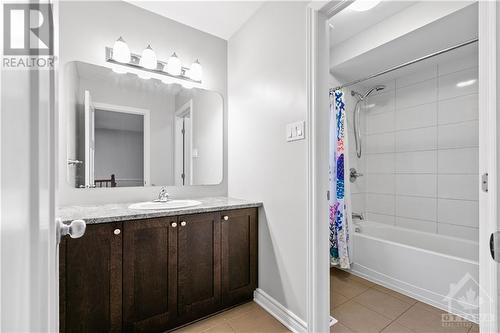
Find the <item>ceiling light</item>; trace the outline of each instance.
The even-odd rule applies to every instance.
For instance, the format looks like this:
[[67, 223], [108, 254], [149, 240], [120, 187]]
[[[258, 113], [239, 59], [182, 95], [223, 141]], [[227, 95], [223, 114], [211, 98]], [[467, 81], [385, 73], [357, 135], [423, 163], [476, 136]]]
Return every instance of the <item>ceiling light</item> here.
[[157, 58], [155, 53], [151, 47], [151, 45], [147, 45], [149, 46], [143, 50], [139, 65], [147, 69], [153, 70], [157, 68]]
[[168, 60], [165, 70], [168, 73], [172, 75], [177, 76], [181, 75], [182, 67], [180, 59], [177, 56], [175, 52], [174, 52], [170, 58]]
[[196, 81], [201, 81], [202, 77], [202, 67], [198, 59], [197, 59], [191, 66], [188, 73], [188, 77], [193, 80]]
[[378, 5], [381, 1], [371, 0], [357, 0], [353, 2], [348, 8], [352, 10], [361, 12], [362, 11], [366, 11], [371, 9]]
[[470, 79], [472, 80], [462, 81], [457, 83], [456, 86], [460, 88], [469, 86], [474, 84], [478, 80], [474, 79]]
[[121, 36], [120, 38], [115, 41], [113, 48], [113, 60], [118, 61], [116, 62], [126, 63], [130, 62], [131, 57], [130, 50], [127, 44], [123, 39]]

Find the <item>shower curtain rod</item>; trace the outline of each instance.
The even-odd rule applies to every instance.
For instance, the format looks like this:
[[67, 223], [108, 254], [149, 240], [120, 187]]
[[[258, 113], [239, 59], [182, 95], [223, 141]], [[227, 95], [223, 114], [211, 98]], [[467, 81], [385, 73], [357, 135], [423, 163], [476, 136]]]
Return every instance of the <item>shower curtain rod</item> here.
[[413, 64], [442, 54], [474, 43], [478, 41], [478, 37], [465, 42], [452, 46], [430, 54], [424, 56], [404, 63], [390, 68], [382, 71], [375, 74], [370, 75], [364, 78], [356, 80], [340, 86], [333, 88], [333, 90], [337, 90], [359, 83], [388, 73], [408, 66]]

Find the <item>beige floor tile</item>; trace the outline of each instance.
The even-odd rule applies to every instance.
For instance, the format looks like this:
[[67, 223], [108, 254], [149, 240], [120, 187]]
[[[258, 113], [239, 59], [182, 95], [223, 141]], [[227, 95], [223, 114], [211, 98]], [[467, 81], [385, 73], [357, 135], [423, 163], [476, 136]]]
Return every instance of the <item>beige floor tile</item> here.
[[469, 333], [479, 333], [479, 325], [478, 325], [474, 323], [471, 326], [470, 331], [469, 329]]
[[209, 329], [205, 331], [201, 331], [204, 333], [235, 333], [236, 331], [227, 323], [223, 323]]
[[218, 316], [211, 317], [204, 320], [199, 321], [184, 327], [174, 331], [174, 332], [179, 333], [194, 333], [203, 332], [214, 327], [225, 323], [224, 319], [219, 316], [221, 315], [216, 315]]
[[235, 332], [240, 333], [282, 333], [289, 332], [289, 330], [273, 317], [263, 310], [259, 308], [248, 312], [236, 318], [226, 321], [232, 328]]
[[364, 292], [370, 288], [368, 286], [361, 283], [348, 278], [340, 278], [336, 276], [332, 276], [330, 280], [330, 289], [335, 291], [349, 299], [354, 297]]
[[336, 323], [336, 324], [330, 327], [330, 333], [356, 333], [341, 323], [339, 322]]
[[365, 285], [369, 287], [371, 287], [375, 286], [375, 283], [372, 282], [365, 279], [352, 274], [351, 274], [348, 278], [352, 280], [360, 283]]
[[348, 278], [351, 274], [348, 272], [344, 270], [339, 269], [334, 267], [333, 266], [330, 270], [330, 272], [331, 276], [344, 277]]
[[229, 320], [234, 319], [250, 311], [258, 309], [261, 309], [259, 305], [256, 303], [252, 301], [238, 306], [226, 311], [221, 313], [219, 316], [220, 316], [226, 320]]
[[333, 292], [330, 298], [330, 309], [332, 309], [341, 305], [348, 301], [349, 299], [343, 295], [335, 292]]
[[415, 333], [415, 331], [400, 325], [394, 322], [381, 331], [381, 333]]
[[455, 324], [448, 327], [443, 321], [440, 312], [429, 308], [421, 303], [418, 303], [413, 306], [396, 320], [397, 323], [413, 330], [419, 333], [467, 333], [470, 327], [460, 324]]
[[448, 313], [445, 311], [431, 305], [418, 301], [417, 302], [415, 305], [415, 306], [426, 310], [434, 312], [440, 315]]
[[406, 303], [386, 293], [381, 292], [375, 289], [371, 288], [365, 292], [353, 298], [353, 300], [368, 308], [385, 316], [391, 319], [395, 319], [412, 306], [410, 304]]
[[380, 332], [385, 327], [391, 323], [391, 319], [387, 318], [382, 315], [351, 300], [344, 304], [333, 310], [333, 316], [341, 323], [356, 332], [365, 333]]
[[390, 289], [387, 288], [380, 285], [374, 284], [373, 288], [377, 290], [388, 294], [402, 301], [412, 305], [416, 303], [418, 301], [417, 300]]

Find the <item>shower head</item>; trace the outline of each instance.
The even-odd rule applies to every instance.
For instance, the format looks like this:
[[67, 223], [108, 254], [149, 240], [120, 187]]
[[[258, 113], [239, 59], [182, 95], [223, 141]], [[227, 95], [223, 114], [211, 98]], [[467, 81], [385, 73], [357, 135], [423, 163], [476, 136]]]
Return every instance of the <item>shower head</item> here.
[[376, 92], [378, 92], [384, 90], [386, 86], [384, 85], [378, 85], [370, 89], [365, 93], [363, 98], [365, 98], [371, 94], [371, 93], [375, 91]]
[[378, 85], [373, 87], [368, 90], [363, 94], [361, 94], [353, 90], [351, 91], [351, 95], [354, 96], [355, 96], [360, 100], [362, 101], [367, 97], [373, 92], [378, 92], [383, 90], [387, 87], [384, 85]]

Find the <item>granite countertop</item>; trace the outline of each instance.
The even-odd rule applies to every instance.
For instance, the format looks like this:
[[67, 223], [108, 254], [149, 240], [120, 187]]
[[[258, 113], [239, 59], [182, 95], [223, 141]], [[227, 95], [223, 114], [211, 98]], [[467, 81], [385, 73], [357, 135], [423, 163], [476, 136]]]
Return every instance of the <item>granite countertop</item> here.
[[196, 198], [195, 200], [200, 201], [201, 205], [186, 208], [163, 210], [137, 210], [128, 208], [131, 203], [103, 204], [98, 205], [70, 206], [62, 207], [57, 211], [57, 215], [64, 222], [69, 222], [76, 219], [83, 219], [88, 224], [106, 223], [140, 219], [200, 213], [237, 209], [261, 207], [261, 202], [250, 201], [225, 197], [212, 197], [208, 198]]

